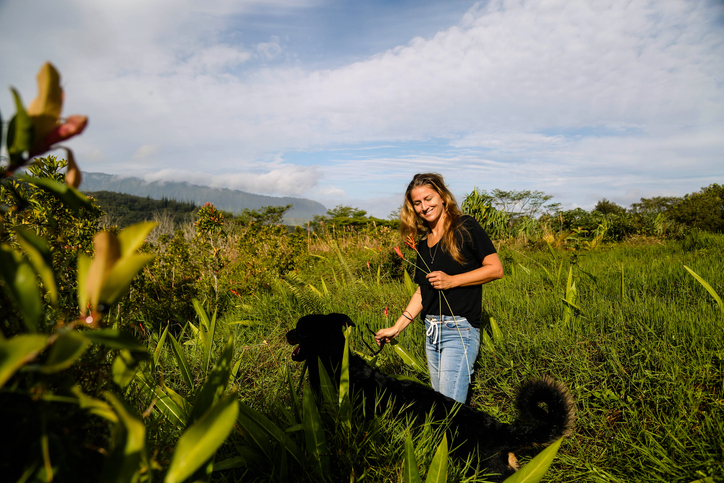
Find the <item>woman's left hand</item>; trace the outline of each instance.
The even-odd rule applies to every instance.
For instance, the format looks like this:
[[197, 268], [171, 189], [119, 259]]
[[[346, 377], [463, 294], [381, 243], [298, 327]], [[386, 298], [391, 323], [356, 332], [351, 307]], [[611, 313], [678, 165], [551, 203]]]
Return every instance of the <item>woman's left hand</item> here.
[[432, 287], [438, 290], [446, 290], [454, 287], [453, 278], [444, 272], [440, 271], [433, 271], [426, 275], [427, 280], [431, 283]]

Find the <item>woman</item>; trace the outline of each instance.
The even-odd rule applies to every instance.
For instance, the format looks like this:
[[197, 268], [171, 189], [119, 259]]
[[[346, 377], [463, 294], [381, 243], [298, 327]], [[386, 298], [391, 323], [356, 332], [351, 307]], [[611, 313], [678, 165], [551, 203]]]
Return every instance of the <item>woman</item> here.
[[379, 345], [395, 337], [420, 314], [424, 318], [426, 329], [426, 351], [432, 386], [435, 390], [462, 403], [466, 401], [471, 376], [479, 348], [482, 311], [482, 284], [502, 278], [503, 268], [494, 246], [484, 230], [472, 217], [462, 214], [453, 196], [445, 185], [441, 175], [433, 173], [416, 174], [406, 190], [404, 203], [400, 213], [402, 238], [415, 240], [421, 237], [417, 251], [415, 282], [419, 285], [405, 310], [393, 326], [379, 330], [374, 337]]

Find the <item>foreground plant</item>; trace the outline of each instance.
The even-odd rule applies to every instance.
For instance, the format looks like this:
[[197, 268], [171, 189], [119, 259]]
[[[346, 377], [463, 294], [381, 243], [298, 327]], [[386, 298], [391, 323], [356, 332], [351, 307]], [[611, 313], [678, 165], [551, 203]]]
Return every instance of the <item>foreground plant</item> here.
[[[82, 179], [70, 151], [65, 182], [42, 177], [14, 176], [16, 170], [31, 163], [34, 158], [84, 130], [88, 118], [81, 116], [60, 119], [63, 96], [57, 71], [48, 63], [38, 73], [39, 95], [26, 111], [17, 92], [13, 90], [17, 112], [9, 124], [6, 140], [10, 163], [2, 169], [2, 188], [12, 195], [13, 203], [1, 206], [0, 217], [0, 288], [0, 303], [11, 302], [0, 318], [0, 405], [7, 420], [2, 423], [4, 432], [0, 448], [4, 454], [18, 454], [18, 447], [24, 450], [22, 458], [2, 458], [0, 473], [9, 481], [94, 480], [108, 482], [151, 481], [159, 466], [148, 454], [146, 426], [123, 396], [138, 370], [151, 358], [143, 345], [116, 323], [109, 324], [107, 314], [127, 292], [134, 278], [154, 257], [138, 252], [155, 223], [139, 223], [117, 233], [108, 231], [97, 232], [93, 238], [93, 256], [79, 254], [76, 273], [71, 283], [76, 287], [78, 303], [72, 317], [56, 319], [59, 296], [59, 272], [69, 267], [55, 267], [49, 240], [35, 232], [32, 225], [7, 226], [5, 214], [21, 212], [30, 205], [23, 194], [38, 189], [56, 198], [61, 205], [77, 214], [93, 203], [76, 189]], [[169, 482], [208, 480], [213, 466], [208, 464], [233, 427], [238, 409], [235, 395], [224, 396], [233, 346], [230, 342], [205, 384], [197, 392], [192, 410], [185, 418], [186, 428], [177, 445], [165, 478]], [[112, 437], [104, 442], [99, 437], [110, 432]]]

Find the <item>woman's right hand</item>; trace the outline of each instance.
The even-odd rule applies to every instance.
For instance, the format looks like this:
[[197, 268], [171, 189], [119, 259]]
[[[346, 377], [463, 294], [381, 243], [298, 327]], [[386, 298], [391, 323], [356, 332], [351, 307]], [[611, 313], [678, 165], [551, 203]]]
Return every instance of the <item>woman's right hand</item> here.
[[375, 335], [375, 340], [379, 347], [384, 344], [389, 342], [398, 335], [400, 331], [394, 327], [390, 327], [388, 328], [380, 329]]

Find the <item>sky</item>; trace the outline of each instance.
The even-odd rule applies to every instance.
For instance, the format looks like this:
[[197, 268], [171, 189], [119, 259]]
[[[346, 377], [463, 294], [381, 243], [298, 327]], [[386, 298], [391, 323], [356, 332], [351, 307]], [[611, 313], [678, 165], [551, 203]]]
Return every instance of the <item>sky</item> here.
[[36, 95], [35, 74], [46, 60], [60, 71], [65, 94], [64, 115], [81, 114], [89, 116], [87, 131], [69, 143], [82, 170], [237, 189], [262, 195], [308, 197], [330, 208], [346, 204], [385, 219], [401, 205], [405, 189], [415, 172], [440, 172], [460, 203], [471, 190], [540, 190], [567, 208], [591, 209], [603, 198], [627, 207], [642, 197], [684, 195], [714, 183], [724, 184], [724, 3], [720, 0], [685, 1], [673, 0], [495, 0], [479, 2], [452, 0], [0, 0], [0, 112], [6, 121], [14, 112], [9, 86], [17, 88], [27, 106]]

